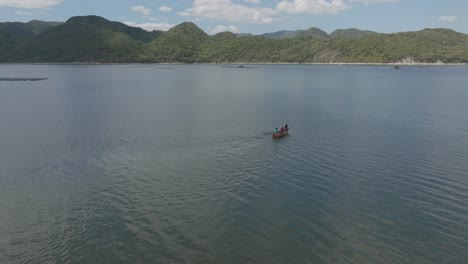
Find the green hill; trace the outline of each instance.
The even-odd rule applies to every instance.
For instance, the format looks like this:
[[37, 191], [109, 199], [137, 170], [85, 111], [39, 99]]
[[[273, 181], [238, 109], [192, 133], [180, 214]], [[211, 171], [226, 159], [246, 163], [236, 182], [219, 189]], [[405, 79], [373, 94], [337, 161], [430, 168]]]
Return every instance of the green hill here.
[[184, 62], [189, 63], [198, 62], [201, 45], [209, 39], [209, 37], [206, 33], [193, 23], [185, 22], [172, 28], [147, 45], [145, 49], [144, 56], [146, 60], [154, 62]]
[[21, 45], [27, 40], [31, 39], [42, 33], [46, 32], [55, 27], [63, 23], [61, 22], [49, 22], [34, 20], [26, 23], [16, 22], [6, 22], [0, 23], [0, 61], [4, 61], [7, 56], [10, 55], [15, 48]]
[[292, 38], [298, 36], [304, 30], [297, 30], [293, 31], [289, 30], [283, 30], [281, 31], [273, 32], [269, 33], [265, 33], [260, 36], [262, 36], [268, 38], [275, 39], [279, 39]]
[[307, 37], [321, 39], [325, 39], [330, 37], [326, 32], [318, 28], [312, 27], [308, 29], [301, 32], [300, 32], [298, 36], [303, 37]]
[[95, 16], [88, 16], [86, 17], [73, 17], [66, 22], [32, 38], [19, 42], [13, 44], [12, 53], [2, 52], [0, 56], [0, 60], [7, 61], [32, 62], [129, 62], [138, 60], [138, 55], [143, 44], [156, 38], [162, 33], [158, 32], [148, 32], [138, 28], [130, 27], [122, 23], [116, 22], [111, 22], [103, 18]]
[[313, 27], [310, 28], [306, 30], [297, 30], [293, 31], [289, 30], [284, 30], [276, 32], [262, 34], [261, 36], [268, 38], [275, 39], [284, 39], [297, 37], [301, 36], [302, 37], [323, 38], [328, 38], [329, 36], [328, 34], [320, 29]]
[[0, 30], [0, 62], [142, 62], [175, 63], [246, 62], [282, 62], [301, 63], [316, 62], [327, 63], [331, 62], [370, 63], [392, 63], [404, 61], [427, 62], [468, 63], [468, 35], [445, 29], [427, 29], [419, 31], [390, 34], [383, 34], [355, 29], [338, 30], [329, 35], [316, 27], [294, 33], [292, 37], [284, 32], [273, 37], [246, 35], [239, 36], [229, 32], [225, 32], [210, 36], [193, 23], [182, 23], [166, 32], [158, 31], [149, 32], [117, 22], [112, 22], [98, 16], [86, 16], [84, 17], [72, 17], [67, 22], [57, 25], [35, 22], [12, 24], [1, 23]]
[[230, 32], [220, 32], [213, 36], [214, 38], [219, 40], [228, 39], [237, 38], [237, 37], [234, 33]]
[[468, 35], [445, 29], [426, 29], [421, 31], [390, 34], [379, 34], [360, 39], [338, 39], [330, 43], [330, 47], [337, 52], [335, 60], [342, 62], [370, 62], [385, 63], [396, 62], [408, 59], [418, 62], [422, 62], [433, 63], [437, 62], [454, 63], [468, 63]]
[[357, 38], [361, 38], [376, 34], [379, 34], [376, 32], [366, 30], [362, 30], [354, 28], [349, 28], [351, 29], [338, 29], [331, 33], [330, 36], [330, 37], [335, 38], [353, 38], [351, 39]]
[[450, 63], [468, 63], [468, 35], [445, 29], [427, 29], [422, 31], [391, 34], [372, 34], [366, 37], [356, 38], [304, 38], [272, 39], [261, 37], [247, 37], [234, 39], [221, 42], [214, 42], [205, 46], [203, 60], [201, 61], [218, 62], [222, 61], [229, 62], [297, 62], [301, 63], [314, 62], [327, 63], [331, 62], [366, 63], [394, 63], [406, 60], [431, 63], [439, 62]]
[[31, 38], [37, 35], [47, 31], [63, 23], [61, 22], [48, 22], [36, 20], [31, 21], [26, 23], [16, 22], [6, 22], [0, 23], [0, 33], [10, 38], [15, 39], [22, 39]]

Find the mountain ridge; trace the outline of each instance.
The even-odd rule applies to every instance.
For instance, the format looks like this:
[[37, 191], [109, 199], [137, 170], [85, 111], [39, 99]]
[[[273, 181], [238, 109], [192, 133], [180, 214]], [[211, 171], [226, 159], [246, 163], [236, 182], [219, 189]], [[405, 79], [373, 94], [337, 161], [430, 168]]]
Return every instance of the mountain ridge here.
[[0, 23], [0, 32], [9, 36], [16, 39], [29, 38], [42, 33], [49, 30], [54, 27], [59, 25], [64, 22], [55, 22], [35, 20], [30, 21], [25, 23], [19, 22], [4, 22]]
[[[96, 62], [195, 63], [244, 62], [272, 63], [277, 62], [302, 63], [393, 63], [401, 61], [412, 61], [426, 63], [442, 62], [447, 63], [468, 63], [468, 35], [448, 29], [425, 29], [418, 31], [386, 34], [356, 29], [339, 29], [329, 34], [317, 28], [312, 27], [306, 30], [281, 32], [288, 37], [253, 35], [238, 35], [228, 32], [209, 35], [192, 22], [184, 22], [166, 31], [148, 31], [96, 16], [75, 16], [63, 23], [57, 24], [48, 24], [35, 34], [32, 29], [20, 31], [26, 26], [20, 24], [15, 24], [18, 32], [13, 29], [5, 30], [5, 23], [0, 23], [0, 62]], [[41, 24], [41, 21], [29, 22]]]

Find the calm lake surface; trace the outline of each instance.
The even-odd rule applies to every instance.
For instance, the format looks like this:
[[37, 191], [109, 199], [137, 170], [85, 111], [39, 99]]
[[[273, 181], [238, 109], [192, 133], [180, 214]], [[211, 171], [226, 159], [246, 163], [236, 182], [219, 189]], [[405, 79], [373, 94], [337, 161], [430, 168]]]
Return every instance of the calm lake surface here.
[[[225, 68], [215, 65], [115, 65], [111, 66], [61, 65], [0, 65], [0, 77], [49, 77], [45, 82], [0, 82], [0, 263], [452, 263], [466, 263], [468, 256], [468, 67], [405, 67], [399, 71], [388, 67], [279, 65], [259, 65], [252, 68]], [[280, 140], [272, 140], [270, 133], [287, 122], [290, 128], [290, 135]]]

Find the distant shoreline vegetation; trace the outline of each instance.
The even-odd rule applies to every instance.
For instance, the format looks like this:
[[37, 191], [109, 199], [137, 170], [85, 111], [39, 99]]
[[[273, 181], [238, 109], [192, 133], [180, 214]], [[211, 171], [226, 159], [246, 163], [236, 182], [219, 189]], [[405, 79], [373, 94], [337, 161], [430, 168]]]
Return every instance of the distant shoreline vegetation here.
[[228, 68], [240, 68], [236, 66], [246, 65], [250, 66], [273, 65], [302, 65], [306, 66], [308, 65], [312, 66], [316, 65], [329, 66], [386, 66], [393, 66], [418, 67], [455, 66], [468, 66], [468, 63], [414, 63], [410, 64], [400, 63], [334, 63], [313, 63], [315, 62], [307, 63], [281, 62], [269, 63], [271, 62], [227, 62], [205, 63], [184, 63], [178, 62], [170, 63], [134, 62], [58, 62], [60, 63], [54, 62], [0, 62], [0, 65], [87, 65], [91, 66], [96, 65], [96, 66], [103, 65], [115, 65], [154, 66], [181, 65], [202, 65], [225, 66], [233, 66]]
[[185, 22], [165, 32], [161, 31], [148, 32], [140, 28], [131, 27], [119, 22], [113, 22], [98, 16], [71, 17], [66, 23], [54, 22], [46, 22], [34, 20], [28, 23], [10, 22], [0, 23], [0, 63], [54, 63], [77, 64], [134, 63], [156, 63], [167, 64], [176, 63], [191, 64], [195, 63], [214, 64], [335, 64], [368, 65], [463, 65], [468, 63], [468, 35], [446, 29], [425, 29], [420, 31], [384, 34], [356, 29], [337, 30], [330, 35], [316, 28], [294, 31], [282, 31], [260, 35], [236, 35], [230, 32], [224, 32], [211, 36], [207, 34], [194, 24]]

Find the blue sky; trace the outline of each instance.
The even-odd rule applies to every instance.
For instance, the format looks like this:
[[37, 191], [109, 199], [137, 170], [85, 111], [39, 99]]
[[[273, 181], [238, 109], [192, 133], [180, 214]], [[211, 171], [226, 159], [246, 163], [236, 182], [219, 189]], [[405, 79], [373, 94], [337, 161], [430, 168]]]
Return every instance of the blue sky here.
[[154, 29], [166, 30], [173, 26], [185, 21], [190, 21], [195, 23], [208, 33], [212, 34], [222, 31], [240, 32], [257, 34], [282, 30], [306, 29], [313, 26], [320, 28], [330, 33], [335, 29], [352, 27], [376, 31], [384, 33], [419, 30], [426, 28], [448, 28], [468, 34], [468, 1], [464, 0], [329, 0], [0, 0], [0, 21], [20, 21], [24, 22], [34, 19], [50, 21], [65, 21], [72, 16], [81, 15], [98, 15], [114, 21], [122, 22], [149, 30]]

